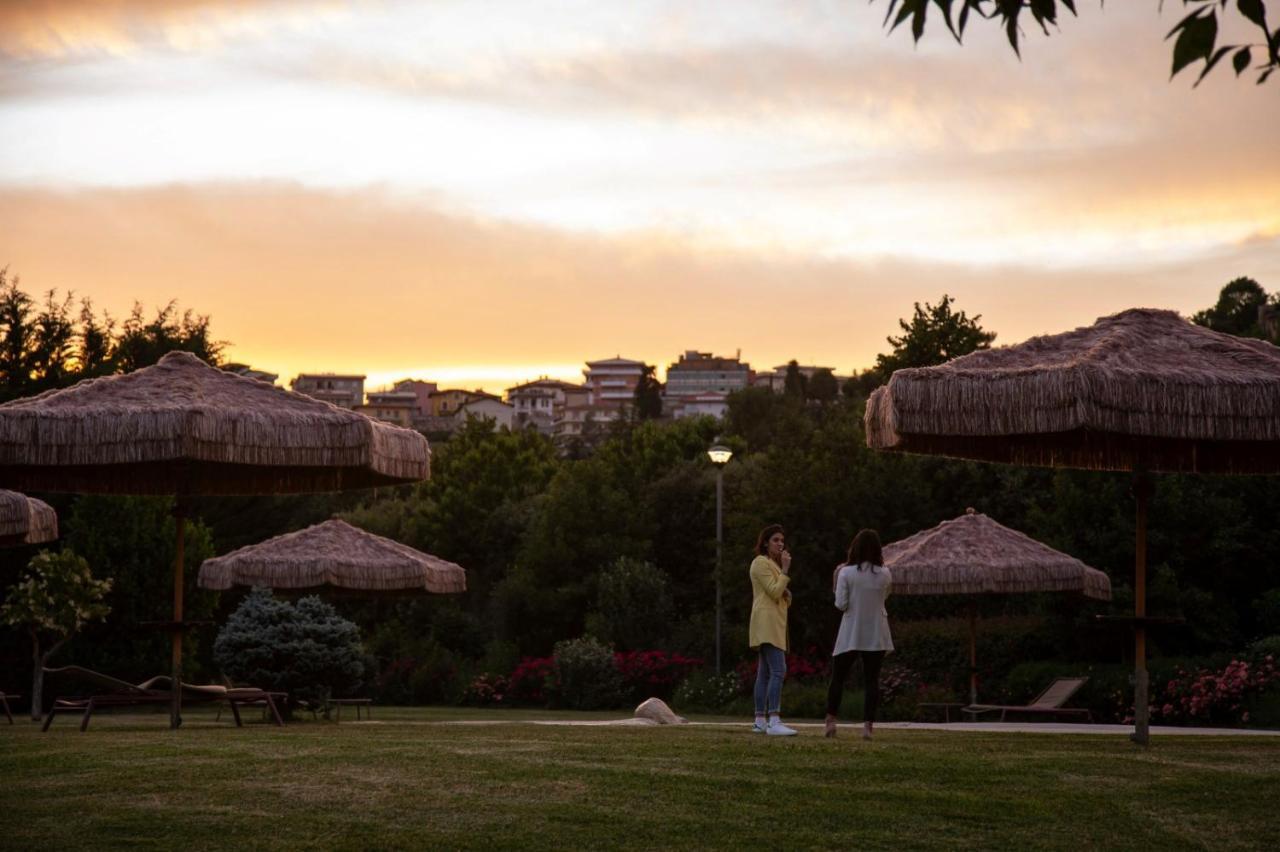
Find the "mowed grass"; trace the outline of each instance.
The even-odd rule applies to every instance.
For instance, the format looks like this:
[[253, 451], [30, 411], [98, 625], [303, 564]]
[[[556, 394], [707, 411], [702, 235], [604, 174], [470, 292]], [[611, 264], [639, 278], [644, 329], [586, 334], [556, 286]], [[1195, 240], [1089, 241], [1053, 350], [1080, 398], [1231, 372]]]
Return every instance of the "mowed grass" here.
[[[813, 728], [790, 740], [752, 735], [746, 727], [575, 727], [528, 724], [533, 718], [598, 718], [602, 715], [377, 708], [374, 722], [304, 722], [279, 729], [252, 719], [239, 731], [205, 709], [190, 711], [182, 731], [170, 733], [161, 715], [104, 715], [81, 735], [74, 717], [59, 718], [46, 735], [32, 722], [0, 727], [0, 848], [131, 848], [145, 849], [268, 848], [646, 849], [771, 848], [1273, 848], [1280, 829], [1280, 738], [1167, 737], [1143, 751], [1117, 736], [968, 733], [885, 729], [869, 744], [847, 731], [827, 741]], [[492, 724], [458, 724], [458, 719], [481, 719]]]

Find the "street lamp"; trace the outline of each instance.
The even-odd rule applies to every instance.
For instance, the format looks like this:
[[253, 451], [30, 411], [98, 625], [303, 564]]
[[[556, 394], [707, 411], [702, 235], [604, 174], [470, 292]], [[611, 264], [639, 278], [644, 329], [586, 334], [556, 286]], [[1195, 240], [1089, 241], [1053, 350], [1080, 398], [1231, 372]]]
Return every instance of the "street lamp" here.
[[715, 586], [715, 671], [718, 677], [721, 673], [721, 644], [722, 600], [721, 576], [723, 545], [723, 470], [732, 457], [732, 451], [723, 445], [715, 444], [707, 452], [709, 458], [716, 467], [716, 547]]

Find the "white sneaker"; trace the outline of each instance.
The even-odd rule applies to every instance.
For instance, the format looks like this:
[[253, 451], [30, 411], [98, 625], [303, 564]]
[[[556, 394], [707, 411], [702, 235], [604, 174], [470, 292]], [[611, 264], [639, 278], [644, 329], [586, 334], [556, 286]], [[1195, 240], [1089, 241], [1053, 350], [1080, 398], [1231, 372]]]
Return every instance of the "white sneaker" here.
[[775, 736], [793, 736], [797, 734], [797, 731], [785, 725], [779, 720], [777, 721], [770, 721], [767, 726], [765, 731], [766, 735]]
[[752, 733], [766, 733], [767, 729], [767, 723], [760, 721], [754, 721], [752, 727]]

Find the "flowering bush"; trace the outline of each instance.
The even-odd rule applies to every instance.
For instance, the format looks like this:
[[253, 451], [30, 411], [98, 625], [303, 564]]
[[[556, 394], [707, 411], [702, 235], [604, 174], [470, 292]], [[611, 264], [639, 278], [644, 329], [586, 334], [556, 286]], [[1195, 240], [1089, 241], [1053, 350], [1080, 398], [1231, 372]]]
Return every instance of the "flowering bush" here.
[[461, 686], [456, 661], [451, 653], [433, 641], [418, 645], [414, 653], [393, 657], [382, 666], [373, 680], [374, 698], [378, 703], [422, 705], [457, 700], [457, 688]]
[[553, 657], [545, 657], [535, 658], [529, 657], [521, 660], [516, 666], [508, 678], [508, 698], [514, 703], [544, 705], [547, 701], [548, 680], [555, 676], [555, 666]]
[[1245, 707], [1247, 700], [1280, 680], [1273, 656], [1268, 655], [1255, 662], [1233, 659], [1220, 671], [1201, 669], [1193, 673], [1179, 668], [1175, 677], [1167, 682], [1162, 696], [1152, 702], [1151, 715], [1169, 723], [1224, 722], [1234, 724], [1248, 724], [1249, 714]]
[[509, 684], [507, 679], [502, 676], [488, 673], [481, 673], [465, 689], [462, 696], [462, 703], [469, 705], [478, 706], [501, 705], [509, 699]]
[[[801, 654], [789, 653], [785, 656], [787, 669], [786, 678], [788, 682], [814, 683], [824, 682], [829, 678], [831, 659], [830, 655], [821, 651], [817, 646], [810, 646]], [[758, 657], [739, 663], [735, 670], [741, 682], [741, 689], [745, 694], [753, 690], [758, 668]]]
[[732, 703], [742, 695], [740, 676], [735, 672], [727, 672], [720, 676], [708, 675], [695, 671], [675, 689], [672, 701], [674, 706], [680, 712], [700, 712], [721, 713], [728, 712]]
[[703, 665], [703, 660], [661, 650], [618, 652], [614, 654], [614, 663], [622, 678], [622, 688], [630, 700], [641, 701], [652, 696], [666, 700], [670, 698], [676, 686], [692, 672]]
[[919, 675], [912, 670], [904, 666], [891, 663], [883, 666], [880, 677], [880, 686], [881, 702], [888, 703], [901, 696], [914, 696], [923, 690], [924, 686]]

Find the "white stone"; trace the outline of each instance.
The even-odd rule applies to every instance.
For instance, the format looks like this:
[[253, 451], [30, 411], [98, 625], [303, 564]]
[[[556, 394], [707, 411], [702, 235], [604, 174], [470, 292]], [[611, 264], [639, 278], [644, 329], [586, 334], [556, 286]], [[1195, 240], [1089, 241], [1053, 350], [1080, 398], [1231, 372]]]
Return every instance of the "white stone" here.
[[675, 714], [665, 702], [653, 696], [641, 703], [636, 709], [634, 714], [637, 719], [647, 719], [659, 725], [678, 724], [687, 724], [687, 720]]

